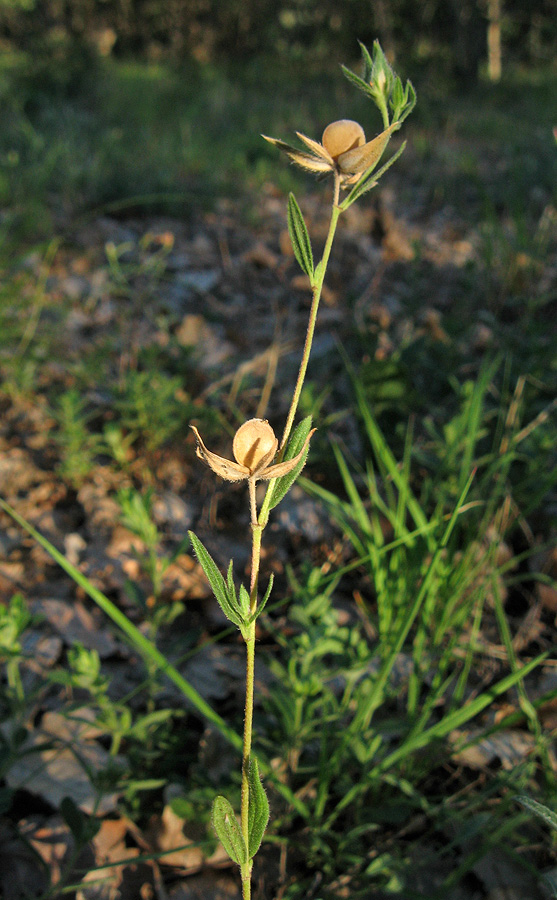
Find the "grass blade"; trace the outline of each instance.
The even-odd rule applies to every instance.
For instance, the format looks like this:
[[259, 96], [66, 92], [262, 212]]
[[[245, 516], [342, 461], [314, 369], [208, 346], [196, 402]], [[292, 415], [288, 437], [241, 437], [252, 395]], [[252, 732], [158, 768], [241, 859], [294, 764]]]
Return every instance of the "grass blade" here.
[[[59, 565], [116, 624], [145, 659], [150, 659], [178, 688], [204, 718], [215, 726], [222, 735], [238, 752], [243, 753], [243, 738], [231, 728], [227, 724], [164, 656], [103, 593], [99, 590], [42, 535], [10, 506], [0, 498], [0, 507], [34, 538]], [[269, 763], [258, 756], [261, 771], [270, 778], [278, 793], [306, 819], [309, 815], [306, 804], [290, 790], [288, 786], [280, 782], [274, 774]]]

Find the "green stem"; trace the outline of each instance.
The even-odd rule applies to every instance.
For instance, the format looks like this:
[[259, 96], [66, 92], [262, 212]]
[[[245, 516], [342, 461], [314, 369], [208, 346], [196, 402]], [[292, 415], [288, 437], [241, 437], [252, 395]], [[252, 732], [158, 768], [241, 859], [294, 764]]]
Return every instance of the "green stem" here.
[[[330, 224], [322, 258], [316, 270], [318, 276], [313, 285], [313, 297], [302, 356], [296, 384], [281, 442], [280, 449], [277, 460], [282, 460], [292, 428], [303, 386], [309, 361], [317, 316], [324, 280], [339, 217], [343, 209], [339, 206], [340, 184], [340, 175], [335, 172], [333, 203]], [[264, 528], [268, 520], [270, 503], [276, 478], [268, 482], [267, 491], [260, 511], [259, 520], [260, 525]]]
[[[246, 847], [249, 847], [249, 782], [248, 775], [251, 750], [253, 726], [255, 649], [255, 640], [256, 622], [252, 621], [245, 638], [246, 648], [246, 680], [241, 791], [241, 828]], [[248, 483], [249, 491], [252, 538], [252, 547], [250, 589], [250, 613], [254, 613], [257, 607], [258, 580], [260, 564], [261, 541], [263, 528], [258, 522], [256, 500], [256, 479], [249, 479]], [[252, 863], [249, 859], [241, 868], [243, 900], [251, 900], [251, 875]]]
[[[255, 620], [249, 627], [249, 633], [246, 639], [246, 685], [242, 771], [241, 794], [241, 828], [246, 847], [249, 847], [249, 784], [248, 775], [251, 750], [253, 719], [254, 691], [255, 643], [255, 629], [256, 625]], [[250, 859], [241, 868], [243, 900], [250, 900], [251, 892], [251, 875], [252, 863]]]
[[[283, 457], [292, 428], [305, 378], [311, 350], [318, 310], [324, 279], [338, 220], [342, 210], [339, 205], [340, 183], [340, 174], [335, 173], [333, 204], [329, 229], [321, 261], [317, 270], [318, 274], [313, 285], [313, 296], [306, 336], [297, 380], [281, 443], [278, 460]], [[249, 783], [248, 774], [252, 740], [254, 692], [255, 640], [256, 624], [254, 620], [249, 627], [245, 640], [246, 646], [246, 683], [241, 792], [241, 829], [246, 846], [249, 847]], [[250, 503], [252, 542], [250, 594], [250, 613], [255, 613], [257, 606], [258, 580], [260, 564], [262, 534], [268, 520], [270, 500], [275, 479], [270, 481], [258, 518], [256, 502], [256, 481], [250, 478], [248, 482]], [[242, 890], [243, 900], [251, 900], [251, 879], [252, 861], [248, 860], [241, 868]]]
[[338, 204], [339, 200], [340, 183], [339, 176], [335, 173], [333, 205], [329, 229], [322, 257], [318, 267], [319, 275], [313, 286], [313, 297], [299, 372], [286, 423], [281, 443], [279, 458], [282, 458], [292, 427], [304, 382], [310, 355], [320, 299], [326, 270], [338, 220], [341, 210]]

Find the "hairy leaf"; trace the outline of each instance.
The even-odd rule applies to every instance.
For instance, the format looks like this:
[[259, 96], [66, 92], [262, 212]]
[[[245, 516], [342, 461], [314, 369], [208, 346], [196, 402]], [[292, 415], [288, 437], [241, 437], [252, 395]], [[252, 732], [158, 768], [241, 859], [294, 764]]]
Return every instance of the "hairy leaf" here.
[[[223, 612], [228, 619], [240, 628], [245, 624], [235, 601], [235, 594], [230, 595], [230, 592], [216, 564], [209, 553], [196, 535], [192, 531], [188, 532], [195, 552], [199, 562], [202, 567], [217, 600]], [[227, 579], [230, 583], [231, 578], [231, 567], [229, 567]]]
[[267, 603], [271, 593], [273, 585], [274, 579], [274, 575], [275, 574], [271, 573], [268, 584], [267, 589], [264, 596], [262, 600], [259, 604], [255, 613], [251, 616], [249, 620], [249, 624], [250, 624], [261, 615]]
[[249, 846], [248, 850], [250, 859], [254, 857], [260, 846], [269, 818], [269, 805], [266, 793], [260, 779], [257, 760], [250, 756], [248, 773], [249, 789], [249, 803], [248, 818]]
[[301, 268], [310, 278], [313, 282], [314, 271], [313, 256], [309, 234], [301, 211], [293, 193], [289, 193], [288, 210], [287, 214], [288, 228], [295, 256]]
[[225, 797], [218, 795], [213, 802], [212, 817], [213, 826], [217, 835], [229, 857], [241, 867], [248, 861], [247, 850], [243, 836], [232, 806]]
[[[292, 471], [278, 479], [274, 486], [269, 508], [270, 510], [277, 506], [294, 483], [302, 470], [307, 459], [307, 452], [303, 454], [299, 463]], [[312, 417], [308, 416], [298, 424], [292, 435], [283, 459], [285, 460], [291, 459], [299, 453], [304, 444], [311, 429], [312, 421]]]

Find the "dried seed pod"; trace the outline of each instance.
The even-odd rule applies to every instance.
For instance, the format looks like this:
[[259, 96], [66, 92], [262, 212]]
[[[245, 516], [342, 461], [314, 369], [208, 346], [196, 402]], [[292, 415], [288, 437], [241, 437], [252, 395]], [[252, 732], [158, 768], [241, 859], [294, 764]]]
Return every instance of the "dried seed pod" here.
[[278, 447], [278, 441], [272, 428], [266, 420], [255, 418], [247, 421], [237, 430], [233, 442], [233, 453], [238, 464], [249, 469], [252, 474], [266, 466], [275, 457]]
[[263, 136], [269, 142], [288, 155], [292, 162], [306, 169], [322, 175], [328, 172], [336, 172], [340, 177], [342, 187], [354, 184], [365, 171], [378, 163], [388, 143], [392, 133], [400, 127], [400, 122], [394, 122], [378, 136], [366, 143], [364, 130], [360, 124], [352, 120], [342, 119], [329, 124], [325, 129], [320, 143], [296, 131], [297, 137], [309, 148], [309, 153], [291, 146], [280, 140]]
[[344, 119], [333, 122], [326, 127], [323, 133], [322, 140], [322, 145], [335, 161], [341, 154], [358, 147], [362, 146], [365, 142], [365, 132], [360, 124], [352, 120]]
[[282, 476], [292, 471], [300, 461], [307, 448], [310, 439], [315, 429], [310, 432], [300, 452], [292, 459], [271, 465], [278, 448], [278, 441], [272, 428], [266, 420], [254, 418], [245, 422], [237, 431], [233, 440], [233, 453], [236, 461], [224, 458], [207, 449], [197, 429], [192, 425], [197, 441], [197, 455], [220, 477], [229, 481], [237, 481], [250, 479], [259, 480], [268, 480]]

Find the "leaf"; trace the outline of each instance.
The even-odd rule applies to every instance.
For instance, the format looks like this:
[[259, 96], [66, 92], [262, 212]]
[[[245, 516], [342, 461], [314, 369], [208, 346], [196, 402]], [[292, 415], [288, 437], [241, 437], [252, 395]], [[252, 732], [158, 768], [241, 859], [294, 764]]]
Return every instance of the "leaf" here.
[[391, 109], [393, 110], [393, 115], [396, 120], [398, 117], [404, 104], [404, 93], [401, 81], [399, 77], [396, 77], [395, 80], [391, 97], [390, 102]]
[[314, 270], [313, 258], [309, 234], [301, 211], [293, 193], [289, 193], [287, 217], [288, 228], [295, 256], [301, 268], [310, 278], [313, 282]]
[[249, 617], [250, 605], [250, 597], [249, 593], [242, 583], [239, 590], [239, 604], [241, 611], [245, 618]]
[[[307, 459], [307, 452], [303, 454], [299, 463], [292, 471], [281, 477], [275, 483], [269, 506], [269, 511], [277, 506], [297, 479], [305, 464]], [[292, 435], [284, 456], [285, 461], [293, 458], [299, 453], [304, 444], [311, 429], [312, 421], [312, 417], [308, 416], [299, 423]]]
[[254, 614], [249, 618], [249, 625], [260, 616], [264, 609], [267, 603], [271, 593], [274, 581], [274, 575], [275, 574], [271, 573], [269, 580], [268, 586], [264, 596], [261, 602], [258, 606]]
[[237, 607], [237, 601], [235, 588], [233, 578], [233, 562], [234, 561], [230, 560], [229, 565], [227, 572], [226, 590], [229, 601], [233, 607]]
[[366, 46], [360, 41], [358, 41], [361, 50], [363, 63], [364, 63], [364, 78], [365, 82], [370, 82], [372, 76], [373, 62], [370, 54]]
[[65, 822], [68, 826], [78, 846], [82, 843], [86, 829], [86, 818], [84, 814], [71, 797], [65, 796], [61, 802], [59, 810]]
[[361, 90], [369, 97], [373, 97], [373, 92], [369, 84], [354, 73], [349, 69], [343, 65], [341, 67], [343, 73], [348, 80], [352, 82], [355, 86]]
[[250, 756], [248, 773], [249, 793], [248, 825], [249, 841], [249, 859], [253, 858], [259, 849], [270, 815], [267, 796], [260, 779], [257, 760]]
[[[192, 531], [188, 533], [198, 560], [208, 580], [217, 601], [226, 617], [232, 622], [240, 628], [245, 624], [238, 608], [233, 605], [236, 596], [231, 597], [225, 581], [216, 564], [202, 543]], [[229, 581], [231, 577], [231, 569], [229, 566], [228, 575]]]
[[406, 84], [405, 93], [405, 106], [399, 120], [401, 124], [413, 110], [416, 104], [417, 100], [416, 92], [411, 81], [408, 80]]
[[248, 860], [246, 845], [232, 806], [226, 798], [219, 795], [214, 800], [212, 811], [212, 818], [213, 826], [217, 835], [229, 857], [239, 866], [243, 866]]
[[544, 805], [538, 802], [526, 795], [520, 795], [515, 798], [518, 803], [536, 815], [557, 831], [557, 814]]

